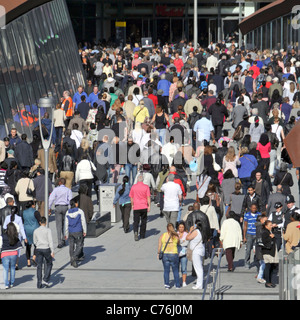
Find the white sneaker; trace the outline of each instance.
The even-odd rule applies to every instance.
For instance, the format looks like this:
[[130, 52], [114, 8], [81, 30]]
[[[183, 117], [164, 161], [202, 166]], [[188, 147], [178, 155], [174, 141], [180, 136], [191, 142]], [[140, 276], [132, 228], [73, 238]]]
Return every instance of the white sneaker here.
[[50, 287], [50, 284], [47, 282], [43, 280], [42, 283], [44, 285], [47, 287]]
[[257, 283], [258, 282], [262, 284], [265, 284], [266, 282], [266, 280], [261, 278], [262, 279], [257, 279]]
[[198, 289], [202, 289], [202, 287], [196, 285], [192, 287], [192, 289], [197, 290]]
[[182, 287], [186, 287], [187, 286], [186, 282], [183, 282]]

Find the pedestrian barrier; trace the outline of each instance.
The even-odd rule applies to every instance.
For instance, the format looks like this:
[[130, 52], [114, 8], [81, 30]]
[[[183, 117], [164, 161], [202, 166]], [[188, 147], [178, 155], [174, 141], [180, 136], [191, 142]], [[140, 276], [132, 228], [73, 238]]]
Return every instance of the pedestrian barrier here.
[[[208, 270], [204, 287], [203, 295], [202, 296], [202, 300], [205, 300], [206, 292], [208, 288], [209, 290], [209, 300], [214, 300], [215, 298], [215, 291], [219, 289], [220, 287], [220, 272], [219, 272], [221, 260], [222, 258], [224, 249], [222, 248], [214, 248], [212, 252], [211, 259]], [[213, 261], [215, 256], [219, 257], [218, 258], [218, 262], [216, 268], [214, 268]], [[209, 282], [212, 277], [212, 281], [211, 283]], [[217, 289], [216, 287], [217, 284]]]
[[279, 260], [279, 300], [300, 300], [300, 282], [298, 280], [300, 273], [300, 249], [298, 246], [292, 253], [288, 254], [282, 248], [282, 254]]

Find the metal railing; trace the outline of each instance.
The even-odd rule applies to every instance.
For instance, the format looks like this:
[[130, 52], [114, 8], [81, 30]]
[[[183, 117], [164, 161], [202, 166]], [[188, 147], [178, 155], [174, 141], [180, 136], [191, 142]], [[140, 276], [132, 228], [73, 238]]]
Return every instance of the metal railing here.
[[300, 300], [300, 277], [299, 277], [300, 273], [300, 249], [298, 246], [292, 253], [288, 254], [282, 249], [283, 253], [279, 260], [279, 300]]
[[[223, 248], [214, 248], [212, 252], [210, 264], [209, 265], [203, 292], [202, 296], [202, 300], [206, 300], [205, 299], [207, 288], [209, 291], [209, 300], [214, 300], [215, 296], [215, 292], [219, 287], [220, 289], [220, 272], [219, 272], [221, 260], [223, 255]], [[218, 257], [218, 262], [216, 268], [213, 267], [215, 267], [213, 263], [215, 255], [216, 256]], [[209, 282], [212, 277], [212, 281], [211, 283]]]

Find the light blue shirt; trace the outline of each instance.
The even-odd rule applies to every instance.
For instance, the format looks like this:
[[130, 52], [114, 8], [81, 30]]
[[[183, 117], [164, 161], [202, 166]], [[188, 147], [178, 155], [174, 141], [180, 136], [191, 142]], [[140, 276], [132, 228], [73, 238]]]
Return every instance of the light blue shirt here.
[[198, 138], [198, 141], [202, 141], [205, 140], [210, 141], [211, 137], [211, 131], [214, 131], [214, 128], [211, 121], [205, 117], [200, 118], [195, 124], [193, 129], [196, 133]]
[[86, 93], [84, 92], [81, 93], [81, 94], [77, 91], [74, 95], [72, 101], [73, 99], [73, 103], [76, 103], [75, 108], [75, 110], [77, 110], [78, 104], [82, 102], [81, 99], [81, 98], [83, 94], [86, 98], [86, 101], [88, 97]]
[[86, 102], [90, 103], [90, 106], [93, 107], [94, 101], [95, 103], [98, 99], [98, 95], [101, 93], [99, 92], [98, 91], [96, 95], [93, 91], [88, 97], [87, 101]]
[[[20, 241], [26, 239], [27, 239], [24, 228], [23, 222], [21, 217], [16, 214], [15, 214], [13, 222], [19, 226], [19, 239]], [[7, 226], [11, 221], [11, 215], [7, 215], [9, 216], [6, 216], [3, 226], [4, 231], [6, 228], [7, 230]]]
[[49, 209], [51, 209], [52, 204], [59, 205], [69, 205], [72, 198], [73, 197], [71, 189], [70, 189], [63, 185], [56, 187], [51, 193], [49, 197]]

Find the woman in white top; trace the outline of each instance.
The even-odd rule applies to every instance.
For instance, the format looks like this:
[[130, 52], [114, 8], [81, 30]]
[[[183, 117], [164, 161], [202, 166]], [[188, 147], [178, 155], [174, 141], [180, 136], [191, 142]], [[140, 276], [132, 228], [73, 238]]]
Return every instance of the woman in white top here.
[[202, 236], [203, 222], [199, 220], [196, 220], [195, 225], [190, 228], [190, 233], [186, 236], [186, 240], [190, 240], [190, 242], [189, 246], [191, 250], [193, 250], [192, 256], [192, 260], [193, 264], [197, 277], [197, 281], [196, 285], [191, 288], [196, 289], [203, 289], [203, 262], [205, 254], [205, 249], [204, 240]]
[[220, 235], [220, 240], [222, 244], [223, 249], [225, 250], [226, 258], [226, 259], [228, 263], [228, 271], [231, 272], [234, 270], [233, 262], [235, 254], [235, 251], [240, 249], [242, 245], [243, 241], [241, 229], [240, 224], [234, 217], [235, 213], [231, 210], [228, 215], [226, 220], [222, 223]]
[[88, 155], [83, 153], [82, 158], [78, 164], [77, 165], [75, 173], [75, 182], [80, 184], [78, 185], [85, 184], [88, 186], [88, 196], [91, 197], [92, 193], [92, 187], [94, 176], [93, 172], [97, 169], [92, 161], [88, 159]]
[[[24, 240], [26, 244], [27, 243], [27, 239], [23, 223], [21, 216], [15, 214], [17, 207], [14, 207], [11, 214], [7, 216], [6, 217], [3, 224], [3, 229], [6, 230], [9, 223], [12, 222], [15, 224], [18, 234], [19, 239], [20, 241]], [[20, 250], [18, 250], [18, 256], [16, 262], [16, 270], [18, 270], [18, 262], [20, 255]]]
[[281, 154], [282, 142], [285, 138], [283, 127], [280, 124], [280, 120], [279, 118], [274, 116], [274, 124], [271, 125], [271, 131], [276, 134], [277, 137], [279, 141], [279, 144], [277, 148], [277, 166], [280, 166], [281, 160]]

